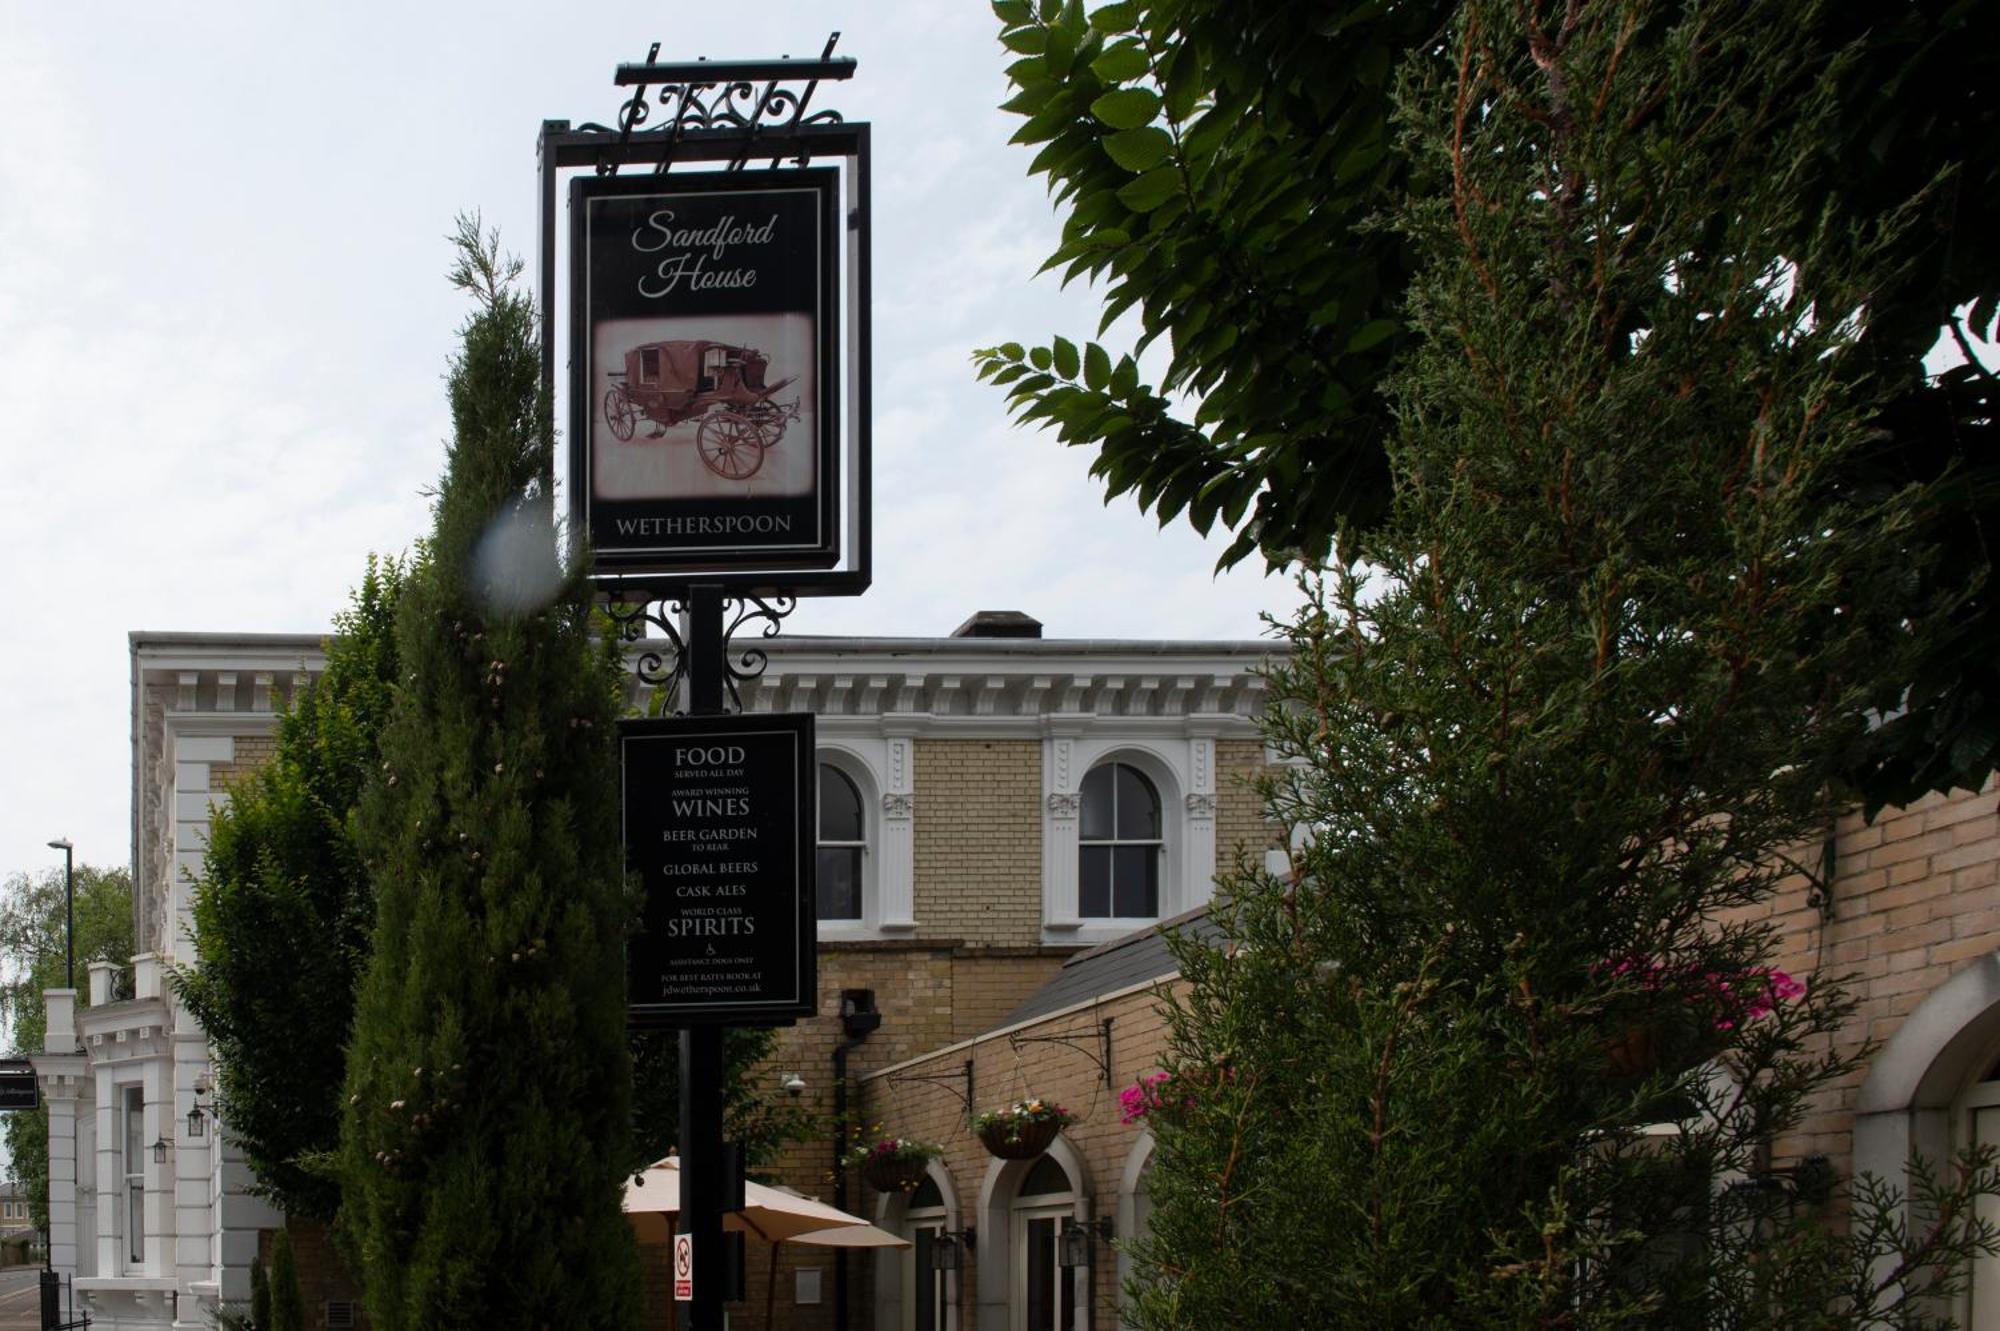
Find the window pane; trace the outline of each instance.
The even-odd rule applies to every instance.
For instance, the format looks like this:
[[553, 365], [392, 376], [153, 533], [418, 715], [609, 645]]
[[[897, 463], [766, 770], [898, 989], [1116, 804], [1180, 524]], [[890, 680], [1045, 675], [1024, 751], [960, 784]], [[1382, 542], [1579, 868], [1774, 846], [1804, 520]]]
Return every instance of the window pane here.
[[1061, 1165], [1051, 1157], [1044, 1155], [1037, 1162], [1020, 1185], [1019, 1196], [1026, 1197], [1066, 1194], [1072, 1190], [1071, 1181]]
[[1111, 869], [1113, 846], [1086, 846], [1080, 848], [1079, 879], [1079, 915], [1088, 918], [1109, 916], [1111, 912]]
[[817, 918], [824, 920], [858, 920], [862, 918], [860, 879], [860, 847], [820, 847], [817, 852]]
[[860, 796], [854, 784], [846, 775], [830, 764], [821, 764], [818, 769], [819, 839], [823, 841], [840, 841], [859, 842], [865, 839]]
[[914, 1325], [918, 1331], [933, 1331], [938, 1321], [935, 1293], [937, 1281], [932, 1269], [934, 1242], [937, 1230], [927, 1227], [915, 1229], [912, 1256], [914, 1263]]
[[906, 1205], [906, 1211], [915, 1211], [931, 1208], [943, 1209], [943, 1199], [939, 1186], [934, 1178], [927, 1176], [911, 1195]]
[[1068, 1331], [1059, 1325], [1054, 1286], [1062, 1274], [1054, 1256], [1058, 1221], [1036, 1218], [1026, 1224], [1027, 1331]]
[[1114, 857], [1112, 915], [1124, 918], [1151, 918], [1157, 915], [1158, 893], [1159, 851], [1154, 845], [1121, 846], [1107, 848]]
[[1116, 786], [1117, 838], [1123, 840], [1145, 840], [1160, 838], [1160, 809], [1158, 797], [1149, 781], [1135, 769], [1122, 763], [1115, 766]]
[[1114, 833], [1113, 804], [1113, 766], [1099, 766], [1086, 775], [1081, 786], [1081, 819], [1079, 833], [1081, 839], [1086, 841], [1111, 839]]

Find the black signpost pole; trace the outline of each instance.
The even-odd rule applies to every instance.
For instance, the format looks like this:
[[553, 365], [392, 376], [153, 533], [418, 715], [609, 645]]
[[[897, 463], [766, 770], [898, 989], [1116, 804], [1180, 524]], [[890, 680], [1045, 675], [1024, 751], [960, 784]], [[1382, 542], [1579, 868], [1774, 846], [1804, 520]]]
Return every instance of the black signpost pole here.
[[[722, 1223], [725, 1188], [721, 1101], [723, 1028], [712, 1023], [684, 1027], [679, 1034], [679, 1108], [681, 1131], [681, 1224], [692, 1239], [696, 1268], [689, 1322], [691, 1331], [723, 1331], [725, 1286]], [[719, 584], [692, 585], [687, 605], [688, 713], [694, 717], [724, 714], [724, 669], [723, 592]]]

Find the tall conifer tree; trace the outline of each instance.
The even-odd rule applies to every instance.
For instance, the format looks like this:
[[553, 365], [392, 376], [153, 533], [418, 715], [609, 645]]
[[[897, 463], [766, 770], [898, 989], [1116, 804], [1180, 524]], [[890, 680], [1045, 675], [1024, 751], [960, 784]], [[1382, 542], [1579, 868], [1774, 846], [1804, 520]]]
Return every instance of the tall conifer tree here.
[[448, 381], [454, 429], [427, 550], [406, 588], [396, 625], [403, 680], [381, 743], [380, 774], [363, 802], [360, 840], [378, 884], [373, 954], [358, 996], [342, 1137], [342, 1229], [364, 1278], [372, 1322], [379, 1329], [627, 1327], [638, 1309], [636, 1252], [617, 1203], [629, 1156], [630, 1069], [624, 1031], [622, 859], [613, 730], [618, 685], [613, 656], [591, 636], [587, 598], [557, 571], [548, 485], [553, 435], [529, 301], [511, 285], [518, 272], [471, 220], [461, 223], [454, 280], [477, 301]]

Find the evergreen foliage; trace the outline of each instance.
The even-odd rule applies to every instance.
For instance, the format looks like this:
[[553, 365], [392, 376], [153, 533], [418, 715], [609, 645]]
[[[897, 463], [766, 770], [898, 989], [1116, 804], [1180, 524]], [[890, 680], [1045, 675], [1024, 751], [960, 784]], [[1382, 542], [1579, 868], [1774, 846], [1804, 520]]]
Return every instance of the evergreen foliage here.
[[371, 1323], [380, 1330], [631, 1326], [638, 1308], [636, 1251], [618, 1203], [629, 1156], [630, 1074], [624, 1027], [622, 939], [626, 920], [614, 737], [618, 680], [612, 647], [593, 640], [586, 598], [557, 572], [547, 479], [553, 446], [549, 404], [540, 391], [534, 312], [475, 220], [460, 225], [455, 281], [476, 299], [448, 380], [454, 428], [424, 564], [412, 570], [396, 614], [401, 680], [381, 742], [380, 776], [363, 796], [359, 844], [377, 885], [372, 953], [357, 998], [341, 1144], [342, 1233], [364, 1282]]
[[230, 1138], [241, 1147], [263, 1193], [286, 1213], [331, 1220], [340, 1195], [330, 1164], [339, 1142], [339, 1106], [356, 984], [364, 964], [374, 912], [372, 888], [354, 841], [353, 812], [377, 759], [377, 735], [388, 713], [398, 670], [392, 620], [405, 573], [395, 560], [371, 560], [346, 612], [336, 615], [322, 674], [292, 697], [281, 715], [272, 759], [231, 791], [231, 801], [216, 812], [192, 904], [197, 963], [174, 977], [179, 996], [211, 1039]]
[[[66, 917], [64, 870], [57, 865], [34, 874], [12, 873], [0, 891], [0, 956], [6, 959], [6, 982], [0, 984], [0, 1018], [14, 1050], [37, 1053], [44, 1048], [47, 1026], [44, 991], [65, 985]], [[89, 1007], [87, 967], [93, 961], [110, 961], [126, 967], [136, 951], [131, 879], [127, 870], [102, 868], [79, 863], [74, 869], [76, 1011]], [[4, 1115], [5, 1141], [14, 1176], [24, 1184], [34, 1227], [48, 1227], [48, 1116], [46, 1103], [31, 1111], [13, 1111]]]
[[258, 1331], [269, 1331], [272, 1325], [273, 1305], [270, 1283], [264, 1263], [260, 1260], [251, 1264], [250, 1325]]
[[309, 1331], [293, 1246], [287, 1229], [280, 1227], [273, 1236], [268, 1284], [270, 1331]]
[[1769, 968], [1778, 941], [1758, 910], [1819, 843], [1867, 707], [1934, 645], [1958, 603], [1908, 557], [1929, 493], [1853, 486], [1891, 384], [1873, 373], [1865, 337], [1880, 293], [1898, 282], [1923, 197], [1859, 223], [1815, 198], [1810, 167], [1838, 125], [1856, 53], [1815, 42], [1823, 11], [1813, 2], [1524, 5], [1468, 0], [1397, 81], [1397, 130], [1412, 189], [1388, 219], [1410, 254], [1407, 357], [1388, 381], [1393, 509], [1370, 531], [1351, 528], [1287, 632], [1293, 655], [1272, 674], [1271, 741], [1291, 765], [1267, 785], [1274, 813], [1301, 838], [1289, 878], [1241, 865], [1218, 912], [1226, 946], [1175, 941], [1189, 992], [1170, 1014], [1169, 1079], [1139, 1097], [1159, 1145], [1128, 1315], [1139, 1327], [1824, 1327], [1937, 1326], [1971, 1251], [1995, 1244], [1970, 1202], [2000, 1186], [1988, 1155], [1917, 1177], [1913, 1213], [1879, 1181], [1838, 1184], [1786, 1152], [1814, 1097], [1857, 1066], [1831, 1039], [1852, 1010], [1838, 980], [1815, 975], [1802, 992]]
[[[1200, 0], [994, 0], [1015, 94], [1006, 104], [1065, 218], [1061, 243], [1044, 268], [1105, 283], [1102, 334], [1129, 310], [1140, 328], [1133, 354], [1060, 337], [1030, 349], [1012, 341], [977, 353], [980, 375], [1005, 386], [1020, 419], [1052, 425], [1064, 443], [1091, 448], [1108, 498], [1129, 492], [1159, 519], [1236, 532], [1222, 565], [1260, 554], [1275, 565], [1326, 559], [1341, 523], [1367, 528], [1388, 517], [1392, 482], [1386, 451], [1397, 421], [1387, 377], [1428, 333], [1405, 313], [1420, 263], [1402, 230], [1372, 224], [1427, 179], [1391, 125], [1398, 68], [1449, 77], [1457, 55], [1439, 35], [1466, 21], [1456, 0], [1248, 5]], [[1886, 703], [1894, 716], [1855, 747], [1844, 770], [1874, 807], [1957, 786], [1976, 788], [2000, 761], [2000, 615], [1993, 612], [1991, 517], [2000, 507], [1999, 376], [1975, 363], [1932, 376], [1924, 358], [1940, 339], [1992, 338], [2000, 302], [2000, 248], [1968, 241], [2000, 232], [2000, 6], [1967, 2], [1885, 7], [1870, 0], [1829, 0], [1804, 14], [1760, 3], [1753, 7], [1844, 56], [1836, 104], [1820, 121], [1821, 138], [1792, 163], [1798, 197], [1787, 246], [1824, 245], [1921, 195], [1920, 217], [1896, 236], [1890, 278], [1878, 284], [1854, 359], [1882, 379], [1871, 422], [1881, 437], [1843, 462], [1843, 487], [1949, 480], [1925, 524], [1908, 535], [1930, 594], [1961, 598], [1957, 622], [1936, 635]], [[1134, 357], [1160, 340], [1158, 386]], [[1672, 22], [1673, 6], [1647, 6], [1641, 24]]]

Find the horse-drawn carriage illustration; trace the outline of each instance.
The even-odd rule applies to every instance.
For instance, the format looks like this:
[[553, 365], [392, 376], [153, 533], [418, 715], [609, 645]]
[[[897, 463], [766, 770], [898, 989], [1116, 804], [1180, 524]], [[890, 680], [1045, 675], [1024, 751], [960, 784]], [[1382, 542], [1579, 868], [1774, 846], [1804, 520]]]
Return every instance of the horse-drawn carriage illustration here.
[[609, 372], [614, 382], [603, 398], [604, 420], [617, 440], [631, 441], [641, 416], [658, 427], [650, 437], [659, 439], [668, 428], [698, 417], [695, 445], [707, 469], [730, 480], [747, 479], [762, 467], [764, 451], [778, 444], [789, 423], [799, 418], [799, 402], [775, 403], [771, 397], [795, 381], [796, 375], [765, 385], [768, 357], [758, 349], [704, 340], [674, 340], [640, 344], [625, 351], [625, 370]]

